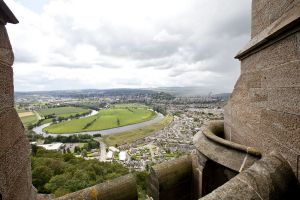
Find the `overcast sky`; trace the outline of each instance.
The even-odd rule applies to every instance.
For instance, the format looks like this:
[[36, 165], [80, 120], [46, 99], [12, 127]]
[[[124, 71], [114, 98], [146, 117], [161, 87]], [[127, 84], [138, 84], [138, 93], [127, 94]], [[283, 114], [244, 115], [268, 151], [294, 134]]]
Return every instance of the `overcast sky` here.
[[250, 38], [250, 22], [251, 0], [5, 0], [20, 22], [18, 25], [7, 25], [8, 30], [15, 54], [14, 74], [15, 78], [15, 91], [21, 91], [95, 88], [93, 89], [116, 88], [139, 88], [181, 86], [203, 86], [218, 92], [230, 92], [240, 73], [239, 62], [233, 58], [236, 54], [247, 42]]

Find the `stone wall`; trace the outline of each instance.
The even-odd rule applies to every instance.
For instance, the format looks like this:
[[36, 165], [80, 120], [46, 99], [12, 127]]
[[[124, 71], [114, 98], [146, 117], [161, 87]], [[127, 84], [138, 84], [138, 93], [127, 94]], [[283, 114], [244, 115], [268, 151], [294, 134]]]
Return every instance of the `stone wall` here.
[[291, 168], [284, 158], [277, 154], [272, 154], [267, 156], [266, 156], [257, 162], [252, 166], [238, 175], [222, 186], [218, 188], [211, 193], [200, 199], [203, 200], [233, 200], [231, 199], [240, 200], [279, 200], [284, 199], [295, 200], [299, 199], [299, 185], [294, 173], [293, 173]]
[[31, 180], [31, 169], [29, 153], [29, 143], [24, 133], [24, 128], [14, 107], [13, 71], [12, 67], [14, 59], [13, 52], [5, 26], [6, 22], [17, 22], [13, 15], [8, 9], [2, 0], [0, 2], [0, 139], [1, 143], [0, 148], [0, 197], [4, 200], [27, 200], [35, 198], [35, 190], [32, 185]]
[[241, 61], [241, 74], [236, 84], [230, 99], [225, 109], [225, 138], [234, 142], [255, 147], [265, 155], [275, 149], [279, 151], [288, 160], [292, 167], [295, 174], [300, 176], [299, 172], [300, 150], [300, 33], [299, 29], [300, 25], [300, 0], [253, 0], [252, 33], [253, 38], [246, 47], [237, 56]]
[[138, 199], [137, 188], [136, 182], [134, 176], [130, 174], [131, 175], [126, 175], [94, 186], [89, 188], [84, 189], [64, 196], [56, 199], [54, 200], [136, 200]]
[[194, 191], [193, 193], [194, 188], [193, 183], [194, 185], [193, 176], [192, 158], [189, 154], [189, 156], [183, 156], [177, 159], [163, 162], [163, 163], [153, 166], [151, 169], [148, 181], [148, 195], [155, 200], [162, 200], [160, 199], [169, 200], [175, 199], [182, 200], [189, 200], [194, 199], [193, 197]]
[[297, 6], [299, 6], [300, 2], [299, 0], [253, 0], [252, 3], [252, 29], [251, 36], [254, 37], [272, 23], [279, 18], [285, 13], [291, 9]]

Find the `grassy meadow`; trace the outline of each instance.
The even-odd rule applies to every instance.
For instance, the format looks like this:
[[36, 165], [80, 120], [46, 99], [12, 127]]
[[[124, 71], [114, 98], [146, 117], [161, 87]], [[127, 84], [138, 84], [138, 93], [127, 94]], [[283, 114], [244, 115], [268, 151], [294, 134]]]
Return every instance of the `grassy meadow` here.
[[72, 133], [77, 132], [92, 131], [108, 129], [127, 125], [132, 124], [143, 122], [151, 119], [155, 116], [155, 112], [149, 110], [145, 108], [137, 107], [130, 107], [124, 106], [126, 107], [114, 107], [107, 109], [100, 110], [98, 114], [93, 116], [88, 117], [69, 121], [65, 121], [60, 123], [51, 125], [45, 128], [44, 131], [50, 133], [62, 134], [63, 133]]
[[22, 113], [19, 113], [20, 118], [25, 128], [26, 126], [26, 128], [31, 124], [33, 124], [38, 121], [38, 119], [37, 117], [33, 112], [32, 115], [30, 115], [22, 116]]
[[35, 113], [34, 112], [26, 111], [22, 111], [20, 112], [19, 110], [18, 114], [25, 128], [26, 128], [31, 124], [33, 124], [38, 121], [38, 119]]
[[67, 118], [71, 116], [75, 116], [77, 114], [81, 115], [82, 114], [87, 113], [92, 110], [78, 107], [58, 107], [56, 108], [52, 108], [39, 110], [37, 111], [42, 117], [45, 116], [49, 115], [54, 114], [58, 117], [62, 117]]
[[120, 133], [109, 135], [104, 135], [103, 138], [103, 142], [110, 146], [120, 145], [132, 142], [143, 138], [147, 136], [149, 136], [162, 129], [171, 123], [173, 119], [173, 117], [172, 115], [168, 115], [164, 117], [164, 119], [157, 123], [143, 127], [143, 128], [136, 129], [131, 131], [128, 131]]

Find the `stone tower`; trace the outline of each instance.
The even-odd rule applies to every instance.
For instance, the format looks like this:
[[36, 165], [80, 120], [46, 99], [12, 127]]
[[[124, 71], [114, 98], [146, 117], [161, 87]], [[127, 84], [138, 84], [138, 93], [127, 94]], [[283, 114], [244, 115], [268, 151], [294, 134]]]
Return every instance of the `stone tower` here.
[[2, 0], [0, 0], [0, 143], [1, 141], [0, 150], [0, 200], [28, 200], [35, 199], [35, 190], [32, 185], [31, 176], [31, 170], [29, 152], [29, 143], [24, 133], [24, 128], [14, 107], [13, 69], [12, 68], [14, 57], [12, 49], [5, 26], [8, 23], [16, 24], [18, 21], [13, 14]]
[[251, 40], [241, 52], [236, 56], [241, 62], [241, 74], [236, 84], [228, 104], [225, 109], [225, 138], [234, 142], [254, 147], [265, 155], [274, 150], [282, 154], [290, 163], [296, 176], [300, 177], [300, 79], [300, 0], [252, 0], [252, 25]]

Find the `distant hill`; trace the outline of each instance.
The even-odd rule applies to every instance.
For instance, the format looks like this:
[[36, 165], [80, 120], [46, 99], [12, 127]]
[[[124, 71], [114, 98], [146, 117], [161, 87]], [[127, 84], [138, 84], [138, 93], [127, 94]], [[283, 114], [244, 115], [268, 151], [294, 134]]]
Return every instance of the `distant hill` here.
[[62, 97], [77, 97], [75, 98], [82, 97], [99, 97], [118, 96], [155, 96], [155, 97], [159, 96], [163, 96], [167, 98], [169, 98], [173, 96], [167, 93], [150, 90], [144, 89], [107, 89], [103, 90], [93, 89], [85, 89], [83, 90], [67, 90], [47, 91], [41, 91], [21, 92], [15, 92], [15, 97], [36, 96], [41, 96]]
[[[168, 93], [174, 96], [182, 96], [186, 97], [193, 96], [211, 96], [215, 95], [215, 91], [208, 88], [202, 87], [160, 87], [158, 88], [152, 88], [148, 90], [150, 90], [162, 92]], [[224, 94], [224, 95], [229, 93], [221, 93]]]
[[154, 88], [132, 89], [95, 89], [73, 90], [67, 90], [47, 91], [43, 91], [21, 92], [15, 92], [15, 97], [30, 96], [42, 96], [65, 97], [94, 97], [117, 96], [136, 96], [140, 95], [145, 96], [150, 95], [148, 96], [158, 95], [169, 96], [167, 95], [174, 96], [188, 97], [197, 96], [201, 96], [224, 97], [228, 97], [231, 93], [221, 93], [217, 94], [212, 90], [202, 87], [160, 87], [158, 88]]

